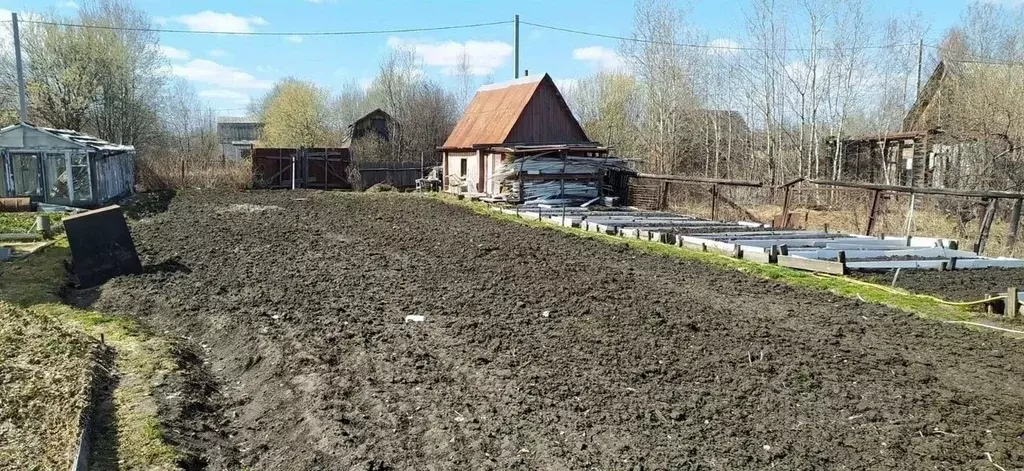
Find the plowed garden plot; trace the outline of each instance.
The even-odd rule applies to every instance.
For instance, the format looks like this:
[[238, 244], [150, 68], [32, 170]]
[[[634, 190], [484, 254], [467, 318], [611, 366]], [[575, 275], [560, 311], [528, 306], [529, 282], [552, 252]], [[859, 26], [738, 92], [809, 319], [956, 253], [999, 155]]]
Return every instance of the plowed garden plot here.
[[[907, 314], [818, 292], [797, 289], [696, 263], [634, 252], [626, 248], [493, 219], [430, 199], [396, 194], [369, 195], [282, 191], [255, 193], [182, 193], [167, 212], [141, 221], [132, 229], [146, 264], [159, 267], [143, 275], [116, 279], [102, 288], [93, 304], [104, 311], [131, 314], [155, 329], [186, 337], [199, 346], [226, 405], [210, 423], [191, 423], [188, 414], [175, 414], [174, 430], [219, 430], [231, 441], [206, 443], [198, 431], [183, 446], [220, 464], [226, 447], [237, 450], [242, 464], [254, 469], [980, 469], [1024, 467], [1024, 345], [1008, 338], [919, 319]], [[198, 403], [186, 409], [210, 412], [215, 404]], [[425, 322], [405, 322], [406, 315], [425, 315]]]

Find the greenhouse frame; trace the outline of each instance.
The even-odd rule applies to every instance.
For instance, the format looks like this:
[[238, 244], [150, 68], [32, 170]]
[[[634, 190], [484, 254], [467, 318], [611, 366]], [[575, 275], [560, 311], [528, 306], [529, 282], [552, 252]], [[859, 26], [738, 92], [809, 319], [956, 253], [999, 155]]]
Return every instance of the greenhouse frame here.
[[135, 181], [135, 148], [129, 145], [114, 144], [76, 131], [41, 127], [23, 123], [0, 129], [0, 150], [2, 154], [0, 186], [0, 197], [28, 197], [34, 202], [81, 207], [97, 207], [133, 193]]

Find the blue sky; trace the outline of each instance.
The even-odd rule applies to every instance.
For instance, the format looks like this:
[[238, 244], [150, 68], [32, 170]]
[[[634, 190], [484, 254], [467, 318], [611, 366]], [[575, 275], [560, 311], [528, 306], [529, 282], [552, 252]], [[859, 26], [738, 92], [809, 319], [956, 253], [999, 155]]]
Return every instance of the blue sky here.
[[[290, 75], [311, 80], [335, 89], [348, 82], [367, 84], [375, 73], [379, 60], [398, 44], [416, 49], [426, 74], [444, 83], [454, 83], [449, 73], [458, 50], [467, 47], [479, 84], [491, 77], [497, 82], [512, 77], [512, 24], [461, 30], [358, 36], [284, 37], [207, 35], [162, 33], [161, 41], [175, 74], [192, 82], [204, 99], [222, 115], [241, 114], [249, 98], [261, 95], [276, 79]], [[481, 1], [459, 0], [381, 0], [373, 2], [349, 0], [135, 0], [135, 5], [149, 13], [157, 27], [196, 30], [270, 31], [345, 31], [429, 27], [510, 20], [516, 13], [525, 21], [615, 35], [627, 35], [632, 24], [632, 1], [556, 0]], [[547, 72], [560, 81], [583, 77], [615, 61], [616, 40], [570, 34], [521, 25], [521, 66], [533, 74]], [[747, 2], [696, 0], [689, 7], [689, 20], [702, 28], [710, 38], [744, 43], [744, 9]], [[921, 11], [932, 32], [932, 40], [958, 20], [968, 0], [875, 0], [871, 10], [880, 19], [902, 12]], [[0, 9], [18, 11], [50, 10], [73, 15], [75, 2], [64, 0], [0, 0]]]

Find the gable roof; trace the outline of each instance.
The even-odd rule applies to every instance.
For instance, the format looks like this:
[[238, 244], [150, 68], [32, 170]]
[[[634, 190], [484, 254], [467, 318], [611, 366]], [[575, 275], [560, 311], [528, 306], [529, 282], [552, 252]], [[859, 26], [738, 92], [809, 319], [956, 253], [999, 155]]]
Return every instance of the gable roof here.
[[100, 139], [96, 137], [73, 130], [49, 128], [37, 126], [27, 123], [19, 123], [0, 129], [0, 135], [18, 129], [28, 130], [44, 134], [75, 145], [77, 147], [103, 151], [135, 151], [134, 147], [130, 145], [116, 144]]
[[540, 76], [529, 76], [509, 81], [483, 86], [477, 92], [441, 149], [446, 150], [471, 149], [475, 146], [488, 144], [492, 145], [505, 143], [527, 106], [543, 87], [550, 87], [557, 99], [557, 107], [570, 118], [581, 136], [586, 134], [575, 118], [554, 82], [548, 74]]
[[[946, 59], [939, 62], [918, 94], [913, 105], [907, 113], [902, 124], [904, 131], [923, 131], [921, 120], [925, 112], [943, 88], [942, 83], [951, 77], [968, 78], [976, 78], [997, 73], [1005, 74], [1007, 78], [1020, 76], [1024, 69], [1019, 63], [990, 61], [962, 60]], [[1012, 87], [1011, 83], [1004, 84]]]
[[379, 115], [389, 122], [389, 123], [397, 125], [398, 124], [394, 117], [380, 108], [377, 108], [357, 119], [348, 125], [348, 128], [352, 128], [358, 123], [365, 120], [370, 119], [374, 117]]

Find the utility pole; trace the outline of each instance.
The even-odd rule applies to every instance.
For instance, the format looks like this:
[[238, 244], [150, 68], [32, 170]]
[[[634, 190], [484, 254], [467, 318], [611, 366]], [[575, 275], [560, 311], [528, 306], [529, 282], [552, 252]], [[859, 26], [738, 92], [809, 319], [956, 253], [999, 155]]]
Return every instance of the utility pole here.
[[919, 42], [918, 66], [917, 71], [917, 89], [915, 97], [915, 102], [921, 90], [922, 71], [923, 63], [923, 37]]
[[24, 123], [28, 122], [27, 107], [27, 98], [24, 77], [20, 38], [17, 14], [12, 12], [12, 27], [15, 55], [15, 62], [19, 93], [19, 122]]
[[514, 17], [514, 64], [515, 74], [514, 78], [518, 79], [520, 67], [519, 62], [519, 16], [517, 13]]

